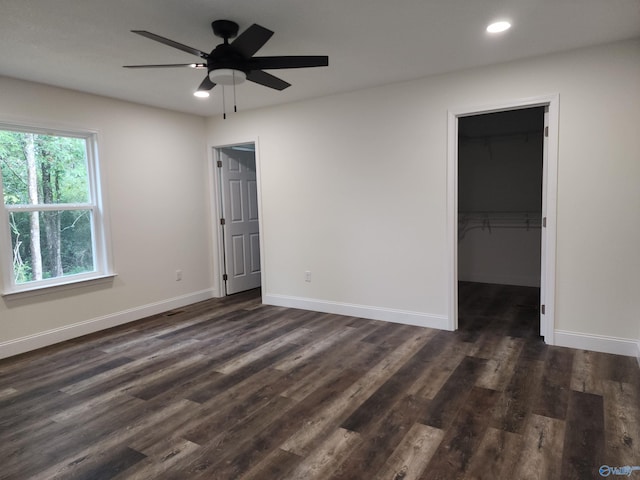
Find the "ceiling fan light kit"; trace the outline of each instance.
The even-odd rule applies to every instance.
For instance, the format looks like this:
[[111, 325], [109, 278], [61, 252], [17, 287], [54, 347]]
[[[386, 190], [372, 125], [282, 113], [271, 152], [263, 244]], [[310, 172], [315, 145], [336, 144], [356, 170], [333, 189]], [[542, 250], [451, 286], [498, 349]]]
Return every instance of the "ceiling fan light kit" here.
[[[132, 30], [132, 32], [166, 45], [202, 58], [206, 63], [151, 65], [126, 65], [125, 68], [164, 68], [185, 67], [201, 69], [206, 67], [208, 73], [194, 94], [201, 97], [218, 84], [225, 86], [233, 86], [235, 95], [235, 86], [247, 80], [277, 90], [283, 90], [289, 87], [289, 83], [264, 71], [273, 69], [303, 68], [328, 66], [328, 56], [284, 56], [254, 57], [255, 53], [270, 39], [274, 32], [256, 24], [252, 25], [238, 36], [239, 27], [237, 23], [229, 20], [217, 20], [211, 23], [214, 35], [223, 39], [223, 43], [219, 44], [210, 52], [210, 54], [144, 30]], [[237, 36], [230, 44], [229, 39]]]
[[210, 80], [216, 84], [219, 84], [227, 86], [230, 85], [237, 85], [244, 82], [248, 76], [244, 72], [240, 70], [230, 69], [217, 69], [215, 70], [211, 70], [208, 74]]

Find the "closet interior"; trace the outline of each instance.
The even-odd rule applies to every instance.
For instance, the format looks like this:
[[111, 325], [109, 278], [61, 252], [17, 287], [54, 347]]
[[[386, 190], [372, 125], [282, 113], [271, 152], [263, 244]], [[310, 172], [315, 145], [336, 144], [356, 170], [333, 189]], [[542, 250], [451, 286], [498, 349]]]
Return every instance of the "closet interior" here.
[[458, 118], [458, 231], [459, 329], [476, 329], [497, 328], [508, 331], [502, 333], [531, 336], [539, 334], [539, 303], [541, 268], [541, 249], [544, 107], [536, 107]]

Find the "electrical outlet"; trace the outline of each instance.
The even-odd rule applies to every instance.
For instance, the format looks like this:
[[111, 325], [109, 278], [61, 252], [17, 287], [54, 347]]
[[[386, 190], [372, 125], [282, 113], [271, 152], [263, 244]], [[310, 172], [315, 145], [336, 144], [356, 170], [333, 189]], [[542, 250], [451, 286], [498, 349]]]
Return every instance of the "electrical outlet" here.
[[175, 280], [177, 281], [181, 281], [182, 279], [182, 270], [178, 269], [175, 273]]
[[310, 283], [311, 281], [311, 271], [305, 271], [305, 282]]

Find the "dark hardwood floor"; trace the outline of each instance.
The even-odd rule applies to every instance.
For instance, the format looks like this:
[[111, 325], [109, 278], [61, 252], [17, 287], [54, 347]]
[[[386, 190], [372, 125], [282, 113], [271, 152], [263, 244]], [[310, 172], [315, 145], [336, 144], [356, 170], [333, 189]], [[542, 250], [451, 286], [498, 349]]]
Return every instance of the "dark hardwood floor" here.
[[459, 302], [458, 320], [460, 333], [464, 333], [465, 341], [474, 341], [481, 335], [491, 335], [506, 336], [531, 339], [539, 339], [540, 324], [539, 320], [540, 288], [505, 285], [459, 282], [458, 288]]
[[640, 465], [640, 374], [635, 358], [546, 346], [537, 334], [537, 289], [460, 284], [460, 331], [448, 332], [349, 317], [260, 305], [258, 291], [204, 302], [0, 362], [0, 479], [243, 479], [402, 480], [415, 479], [599, 479], [599, 466]]

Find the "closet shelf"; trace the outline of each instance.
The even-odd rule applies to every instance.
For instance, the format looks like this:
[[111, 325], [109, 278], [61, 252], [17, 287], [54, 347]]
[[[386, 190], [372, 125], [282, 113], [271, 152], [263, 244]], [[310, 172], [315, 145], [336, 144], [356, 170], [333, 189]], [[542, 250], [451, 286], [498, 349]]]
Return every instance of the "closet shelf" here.
[[491, 212], [487, 211], [474, 211], [472, 212], [458, 212], [458, 241], [462, 240], [466, 234], [471, 230], [478, 229], [485, 230], [491, 233], [493, 229], [523, 229], [527, 230], [534, 229], [540, 229], [542, 225], [542, 218], [540, 212], [523, 211], [518, 212], [514, 211], [495, 211]]

